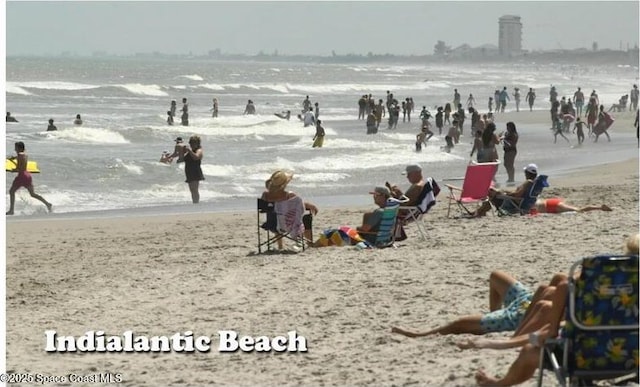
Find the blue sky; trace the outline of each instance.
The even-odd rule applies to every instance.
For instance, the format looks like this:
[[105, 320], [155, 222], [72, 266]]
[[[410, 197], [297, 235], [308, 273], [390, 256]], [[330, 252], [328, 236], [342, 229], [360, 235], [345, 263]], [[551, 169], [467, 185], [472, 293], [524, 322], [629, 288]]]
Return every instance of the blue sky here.
[[523, 48], [530, 50], [585, 47], [589, 49], [594, 41], [601, 48], [619, 49], [638, 44], [639, 28], [639, 1], [593, 2], [588, 1], [546, 2], [417, 1], [409, 2], [384, 1], [368, 2], [295, 2], [291, 1], [269, 2], [236, 1], [232, 2], [200, 1], [193, 2], [145, 1], [132, 2], [56, 1], [45, 2], [23, 1], [7, 1], [6, 6], [6, 52], [8, 56], [58, 54], [64, 51], [86, 56], [97, 50], [122, 55], [156, 51], [173, 54], [203, 54], [218, 47], [223, 53], [255, 54], [262, 50], [266, 53], [328, 55], [334, 50], [339, 54], [389, 53], [399, 55], [421, 55], [433, 53], [433, 47], [439, 39], [454, 47], [465, 43], [475, 46], [489, 43], [498, 45], [498, 18], [503, 15], [519, 15], [523, 24]]

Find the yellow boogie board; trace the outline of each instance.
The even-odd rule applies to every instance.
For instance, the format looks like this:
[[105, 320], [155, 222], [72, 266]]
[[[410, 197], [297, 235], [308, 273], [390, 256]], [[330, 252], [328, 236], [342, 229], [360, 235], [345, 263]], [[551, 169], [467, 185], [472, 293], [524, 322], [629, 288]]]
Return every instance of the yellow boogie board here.
[[[6, 159], [5, 166], [6, 171], [9, 172], [17, 172], [17, 160], [11, 159]], [[38, 168], [37, 162], [33, 161], [28, 161], [27, 164], [27, 171], [31, 173], [40, 173], [39, 169]]]

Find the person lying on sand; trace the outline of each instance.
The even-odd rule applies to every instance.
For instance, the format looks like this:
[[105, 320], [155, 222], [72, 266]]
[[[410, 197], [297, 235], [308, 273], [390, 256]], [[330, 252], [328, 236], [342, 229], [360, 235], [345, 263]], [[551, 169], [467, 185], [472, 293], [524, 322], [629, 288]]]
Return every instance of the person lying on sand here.
[[554, 294], [556, 285], [567, 276], [559, 275], [554, 276], [548, 285], [541, 285], [534, 294], [520, 282], [510, 275], [501, 271], [493, 271], [490, 276], [489, 302], [490, 312], [483, 314], [477, 314], [464, 316], [443, 326], [423, 332], [406, 330], [398, 327], [392, 327], [392, 332], [401, 334], [413, 338], [438, 334], [442, 335], [453, 334], [470, 334], [481, 335], [492, 332], [513, 331], [515, 336], [531, 332], [542, 327], [547, 320], [543, 318], [548, 307], [547, 303], [541, 303], [541, 301], [550, 299]]
[[[492, 348], [496, 349], [522, 347], [518, 357], [509, 368], [506, 375], [501, 378], [489, 375], [482, 368], [476, 372], [475, 379], [479, 386], [510, 386], [524, 383], [532, 377], [539, 365], [540, 353], [540, 348], [548, 338], [556, 337], [565, 315], [565, 310], [568, 291], [568, 278], [566, 277], [558, 284], [551, 300], [551, 309], [546, 315], [547, 321], [545, 325], [530, 335], [522, 335], [503, 342], [501, 346], [483, 346], [483, 348]], [[638, 255], [639, 251], [640, 234], [636, 234], [625, 240], [624, 255]], [[495, 345], [499, 340], [494, 340]]]
[[589, 205], [582, 207], [576, 207], [568, 204], [561, 198], [549, 198], [547, 199], [537, 199], [535, 206], [538, 213], [553, 213], [576, 212], [585, 212], [598, 210], [605, 211], [613, 211], [609, 206], [605, 204], [599, 205]]

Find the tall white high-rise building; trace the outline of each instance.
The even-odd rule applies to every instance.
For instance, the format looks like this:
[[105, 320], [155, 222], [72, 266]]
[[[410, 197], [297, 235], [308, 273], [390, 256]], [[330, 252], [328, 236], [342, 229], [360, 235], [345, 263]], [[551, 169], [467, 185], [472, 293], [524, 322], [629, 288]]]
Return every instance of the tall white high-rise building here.
[[519, 55], [522, 50], [522, 24], [519, 16], [506, 15], [499, 18], [499, 53], [503, 56]]

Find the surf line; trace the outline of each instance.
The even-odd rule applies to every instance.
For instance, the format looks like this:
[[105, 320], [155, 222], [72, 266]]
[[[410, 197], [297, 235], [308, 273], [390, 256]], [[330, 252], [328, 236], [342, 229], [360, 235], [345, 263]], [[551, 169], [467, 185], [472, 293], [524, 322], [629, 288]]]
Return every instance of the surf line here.
[[[46, 340], [45, 351], [50, 353], [57, 352], [143, 352], [188, 352], [210, 352], [212, 339], [210, 336], [194, 336], [193, 331], [177, 332], [170, 336], [155, 336], [137, 335], [131, 330], [124, 331], [121, 335], [106, 335], [104, 331], [87, 331], [81, 336], [61, 336], [54, 330], [45, 330], [45, 336]], [[307, 341], [305, 337], [298, 335], [297, 330], [289, 331], [286, 336], [282, 335], [273, 337], [240, 335], [236, 331], [228, 330], [221, 330], [217, 332], [219, 337], [218, 352], [301, 352], [307, 352]]]

